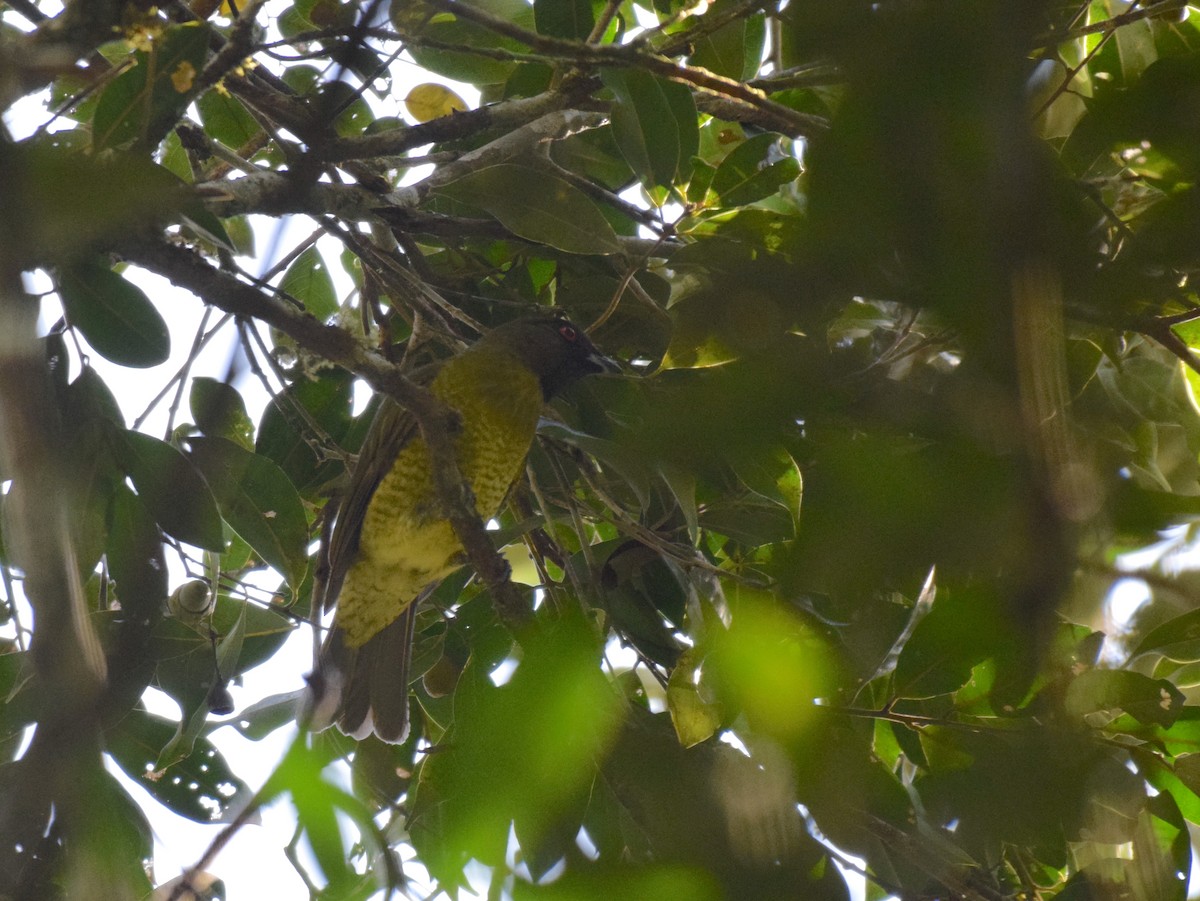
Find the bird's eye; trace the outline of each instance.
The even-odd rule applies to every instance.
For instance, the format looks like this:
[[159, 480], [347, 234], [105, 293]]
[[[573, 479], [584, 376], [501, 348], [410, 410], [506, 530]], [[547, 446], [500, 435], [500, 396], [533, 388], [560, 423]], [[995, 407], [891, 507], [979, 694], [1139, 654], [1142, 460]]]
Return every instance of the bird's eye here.
[[568, 324], [564, 324], [559, 327], [559, 334], [568, 342], [573, 342], [577, 339], [578, 334], [575, 328]]

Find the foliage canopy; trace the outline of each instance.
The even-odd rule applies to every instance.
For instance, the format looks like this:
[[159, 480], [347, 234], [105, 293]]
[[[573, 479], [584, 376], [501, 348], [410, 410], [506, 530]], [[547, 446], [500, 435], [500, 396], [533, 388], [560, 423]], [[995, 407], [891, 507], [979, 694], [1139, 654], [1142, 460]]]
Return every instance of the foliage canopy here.
[[[761, 0], [305, 0], [235, 4], [12, 0], [0, 6], [0, 405], [4, 515], [0, 556], [0, 897], [144, 898], [154, 887], [148, 822], [105, 759], [182, 817], [226, 824], [213, 853], [266, 805], [290, 805], [298, 825], [291, 858], [316, 898], [367, 898], [382, 888], [490, 886], [489, 898], [849, 898], [846, 872], [865, 874], [868, 898], [1185, 899], [1200, 808], [1200, 618], [1191, 559], [1200, 515], [1200, 417], [1195, 400], [1200, 340], [1200, 30], [1180, 2]], [[375, 404], [355, 412], [356, 379], [418, 408], [428, 399], [397, 375], [525, 309], [553, 306], [586, 324], [629, 374], [582, 383], [549, 410], [522, 480], [490, 535], [513, 563], [515, 583], [475, 519], [469, 565], [440, 585], [418, 619], [410, 740], [399, 746], [300, 732], [261, 788], [213, 742], [219, 729], [258, 739], [295, 723], [297, 690], [237, 707], [227, 688], [309, 626], [323, 509], [362, 440]], [[165, 427], [150, 435], [99, 358], [159, 380]], [[1108, 616], [1105, 598], [1133, 577], [1148, 599], [1127, 622]], [[32, 277], [50, 285], [61, 317], [39, 335]], [[202, 369], [201, 351], [221, 339], [239, 348], [227, 374]], [[204, 307], [193, 337], [180, 334], [171, 305]], [[150, 295], [145, 272], [184, 288], [186, 301]], [[177, 721], [146, 709], [148, 687], [178, 703]], [[248, 386], [271, 394], [260, 413]], [[426, 404], [423, 427], [445, 430]]]

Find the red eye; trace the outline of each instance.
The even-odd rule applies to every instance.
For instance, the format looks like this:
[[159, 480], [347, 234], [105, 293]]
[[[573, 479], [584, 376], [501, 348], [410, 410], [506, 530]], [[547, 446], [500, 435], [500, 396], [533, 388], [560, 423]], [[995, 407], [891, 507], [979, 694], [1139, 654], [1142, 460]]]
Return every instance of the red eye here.
[[576, 329], [568, 324], [564, 324], [559, 327], [559, 334], [568, 342], [574, 342], [578, 336]]

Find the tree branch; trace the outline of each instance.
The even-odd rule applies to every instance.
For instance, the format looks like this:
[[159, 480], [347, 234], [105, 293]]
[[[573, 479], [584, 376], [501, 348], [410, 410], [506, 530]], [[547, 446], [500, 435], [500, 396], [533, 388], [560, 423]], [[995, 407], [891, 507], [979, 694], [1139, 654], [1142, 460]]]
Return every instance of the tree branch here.
[[520, 641], [533, 617], [527, 603], [509, 577], [509, 566], [496, 549], [474, 507], [474, 503], [458, 465], [453, 439], [458, 415], [421, 386], [408, 380], [393, 363], [341, 328], [331, 326], [277, 298], [265, 294], [205, 262], [195, 251], [148, 239], [130, 239], [115, 249], [128, 261], [159, 274], [225, 312], [262, 321], [289, 336], [303, 348], [362, 377], [377, 390], [390, 396], [413, 413], [429, 448], [435, 489], [470, 563], [491, 592], [499, 617]]
[[829, 125], [824, 118], [799, 112], [769, 99], [763, 92], [739, 81], [718, 75], [706, 69], [686, 65], [668, 57], [644, 51], [634, 45], [590, 44], [537, 34], [475, 7], [453, 0], [428, 0], [430, 5], [520, 42], [544, 54], [557, 56], [581, 66], [617, 66], [642, 69], [697, 88], [742, 101], [770, 115], [786, 132], [795, 136], [809, 136], [826, 131]]
[[568, 106], [570, 101], [566, 95], [557, 93], [544, 93], [532, 98], [517, 98], [442, 117], [417, 125], [374, 134], [333, 140], [316, 149], [316, 154], [325, 161], [336, 162], [345, 160], [397, 156], [420, 146], [464, 138], [489, 129], [510, 130]]

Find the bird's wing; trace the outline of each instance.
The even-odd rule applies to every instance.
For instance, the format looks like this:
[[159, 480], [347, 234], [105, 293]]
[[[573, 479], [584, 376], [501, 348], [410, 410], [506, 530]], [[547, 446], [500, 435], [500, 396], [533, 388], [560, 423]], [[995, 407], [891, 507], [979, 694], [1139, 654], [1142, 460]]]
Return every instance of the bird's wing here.
[[[336, 601], [346, 574], [357, 556], [362, 525], [371, 498], [401, 450], [416, 436], [418, 429], [415, 417], [392, 399], [384, 397], [368, 431], [351, 474], [348, 486], [341, 499], [329, 547], [329, 568], [322, 600], [322, 609], [327, 612]], [[413, 382], [428, 385], [440, 366], [433, 364], [413, 371], [409, 377]]]

